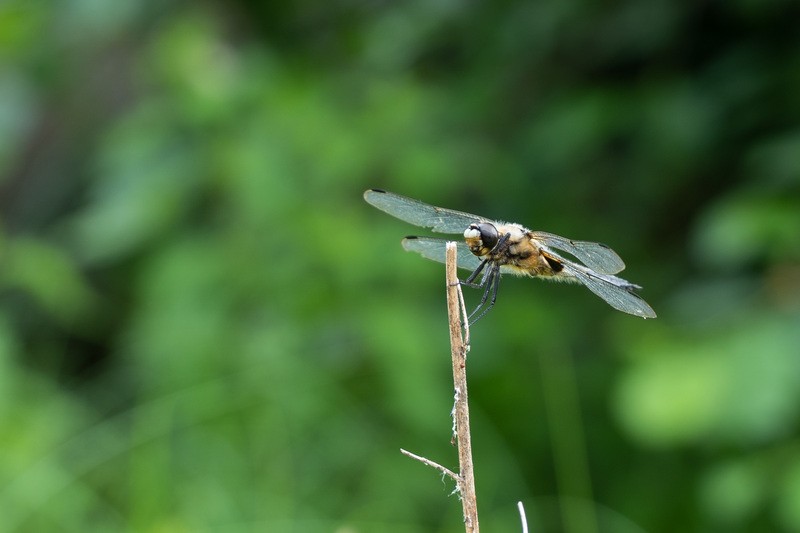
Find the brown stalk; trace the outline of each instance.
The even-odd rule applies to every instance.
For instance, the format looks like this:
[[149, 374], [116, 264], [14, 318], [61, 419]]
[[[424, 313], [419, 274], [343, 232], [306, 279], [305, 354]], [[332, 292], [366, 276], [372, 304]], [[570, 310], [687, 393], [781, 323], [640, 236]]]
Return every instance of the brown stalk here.
[[460, 310], [464, 309], [461, 288], [457, 275], [457, 262], [456, 243], [448, 242], [446, 248], [446, 281], [448, 314], [455, 397], [452, 414], [454, 419], [453, 430], [459, 458], [459, 470], [458, 474], [430, 460], [403, 450], [402, 453], [438, 470], [456, 481], [458, 491], [462, 504], [465, 528], [467, 533], [478, 533], [479, 529], [470, 433], [466, 368], [466, 357], [469, 350], [469, 330], [467, 320], [464, 316], [464, 332], [462, 327]]

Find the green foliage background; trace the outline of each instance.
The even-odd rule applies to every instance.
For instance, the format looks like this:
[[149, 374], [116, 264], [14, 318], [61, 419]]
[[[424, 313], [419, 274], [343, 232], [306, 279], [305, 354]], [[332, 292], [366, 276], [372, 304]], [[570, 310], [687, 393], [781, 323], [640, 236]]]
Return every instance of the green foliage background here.
[[0, 9], [0, 531], [459, 531], [460, 506], [449, 482], [398, 453], [401, 446], [453, 467], [457, 459], [450, 441], [451, 390], [442, 267], [401, 251], [399, 239], [416, 230], [365, 205], [362, 190], [376, 186], [441, 205], [613, 246], [629, 264], [624, 276], [640, 285], [660, 318], [647, 322], [616, 312], [583, 288], [514, 279], [504, 280], [498, 305], [474, 330], [469, 372], [479, 506], [486, 531], [519, 531], [516, 500], [525, 504], [532, 532], [800, 531], [800, 39], [797, 3], [779, 0], [679, 3], [660, 0], [595, 3], [555, 0], [364, 2], [204, 2], [11, 0]]

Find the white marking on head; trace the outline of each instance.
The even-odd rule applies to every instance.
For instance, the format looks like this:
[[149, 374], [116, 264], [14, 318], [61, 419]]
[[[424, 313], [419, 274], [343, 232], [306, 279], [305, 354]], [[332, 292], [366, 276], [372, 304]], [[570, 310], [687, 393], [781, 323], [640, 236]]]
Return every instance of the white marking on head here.
[[464, 232], [464, 237], [468, 239], [471, 238], [480, 238], [481, 234], [478, 228], [473, 226], [469, 226]]

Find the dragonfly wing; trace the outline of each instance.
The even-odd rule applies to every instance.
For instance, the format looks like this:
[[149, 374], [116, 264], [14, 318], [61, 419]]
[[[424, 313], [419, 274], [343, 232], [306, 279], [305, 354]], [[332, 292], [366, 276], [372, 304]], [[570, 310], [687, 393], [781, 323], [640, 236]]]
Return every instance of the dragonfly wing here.
[[430, 205], [417, 200], [378, 189], [369, 189], [364, 194], [364, 199], [373, 206], [399, 219], [420, 227], [431, 228], [433, 232], [462, 234], [467, 227], [473, 223], [487, 221], [483, 217]]
[[640, 287], [616, 276], [594, 272], [580, 265], [565, 261], [562, 268], [566, 274], [573, 277], [614, 308], [623, 312], [645, 318], [656, 318], [656, 313], [643, 299], [633, 292]]
[[546, 246], [554, 248], [570, 254], [594, 271], [606, 274], [615, 274], [624, 270], [625, 264], [618, 254], [606, 245], [593, 242], [572, 240], [550, 233], [535, 231], [530, 236]]
[[[402, 246], [407, 251], [413, 251], [419, 253], [425, 258], [445, 264], [445, 246], [448, 241], [444, 239], [425, 237], [411, 237], [407, 237], [402, 240]], [[465, 243], [461, 242], [457, 242], [457, 253], [458, 267], [468, 270], [473, 271], [478, 268], [480, 261], [478, 257], [471, 253]]]

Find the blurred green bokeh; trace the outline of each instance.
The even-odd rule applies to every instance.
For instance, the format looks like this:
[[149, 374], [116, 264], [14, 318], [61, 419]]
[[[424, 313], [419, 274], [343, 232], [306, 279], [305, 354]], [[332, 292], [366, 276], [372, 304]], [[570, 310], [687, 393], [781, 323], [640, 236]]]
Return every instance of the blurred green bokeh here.
[[474, 330], [469, 373], [479, 510], [486, 531], [520, 531], [516, 501], [525, 503], [531, 532], [799, 531], [800, 527], [800, 38], [797, 3], [778, 0], [680, 4], [658, 0], [596, 5], [578, 2], [203, 2], [10, 0], [0, 10], [0, 531], [272, 531], [401, 532], [461, 530], [460, 506], [449, 482], [398, 453], [401, 446], [452, 467], [457, 461], [450, 440], [452, 394], [442, 266], [401, 251], [400, 237], [418, 231], [367, 206], [360, 195], [370, 186], [580, 239], [606, 242], [618, 251], [660, 318], [647, 322], [616, 312], [583, 288], [507, 278], [495, 309]]

